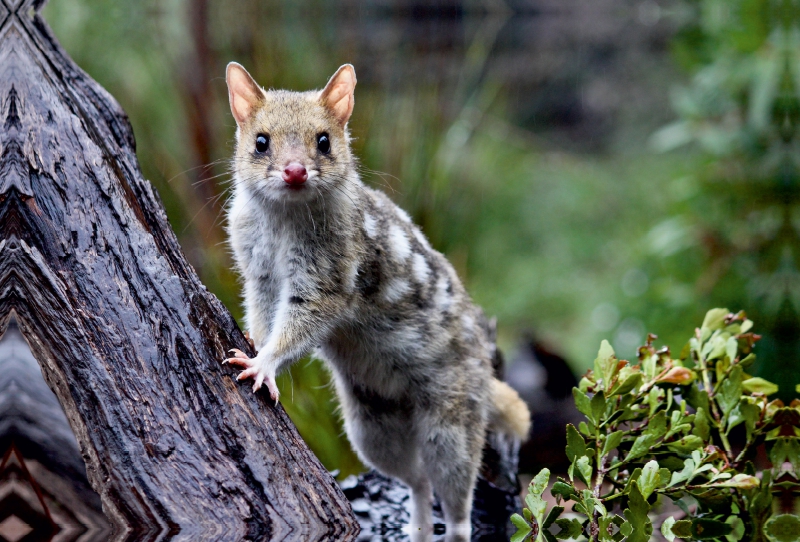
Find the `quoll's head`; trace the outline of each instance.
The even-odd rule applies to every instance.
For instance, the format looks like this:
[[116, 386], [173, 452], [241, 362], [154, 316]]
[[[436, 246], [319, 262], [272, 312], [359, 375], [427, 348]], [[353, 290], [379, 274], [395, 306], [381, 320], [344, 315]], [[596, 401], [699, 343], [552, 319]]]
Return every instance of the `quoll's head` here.
[[266, 199], [276, 201], [312, 199], [333, 191], [346, 182], [352, 163], [347, 123], [353, 111], [356, 80], [354, 68], [348, 64], [341, 66], [322, 91], [298, 92], [262, 89], [241, 65], [231, 62], [227, 68], [226, 76], [231, 110], [237, 125], [234, 165], [237, 183], [242, 183]]

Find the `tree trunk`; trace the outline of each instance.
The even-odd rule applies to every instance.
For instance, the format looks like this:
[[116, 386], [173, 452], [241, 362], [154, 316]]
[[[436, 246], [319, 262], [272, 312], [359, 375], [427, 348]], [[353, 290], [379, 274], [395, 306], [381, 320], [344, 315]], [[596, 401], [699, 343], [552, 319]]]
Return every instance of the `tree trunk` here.
[[203, 286], [182, 253], [158, 198], [139, 170], [131, 127], [118, 104], [67, 57], [37, 12], [43, 1], [0, 0], [0, 334], [14, 312], [48, 383], [58, 397], [80, 445], [91, 486], [100, 494], [105, 512], [118, 534], [154, 537], [169, 534], [265, 539], [347, 539], [359, 531], [350, 507], [336, 483], [307, 448], [281, 407], [234, 381], [235, 371], [219, 364], [232, 346], [253, 353], [226, 308]]

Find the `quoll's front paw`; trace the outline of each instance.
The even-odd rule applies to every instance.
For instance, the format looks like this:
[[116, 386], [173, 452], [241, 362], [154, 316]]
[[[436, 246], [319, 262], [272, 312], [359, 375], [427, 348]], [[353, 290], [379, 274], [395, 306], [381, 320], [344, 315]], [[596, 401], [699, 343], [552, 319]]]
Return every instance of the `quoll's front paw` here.
[[257, 392], [265, 381], [271, 397], [274, 401], [278, 401], [279, 397], [279, 392], [275, 380], [274, 375], [270, 375], [264, 364], [257, 358], [250, 358], [244, 353], [237, 349], [230, 349], [233, 356], [224, 360], [222, 364], [227, 364], [245, 369], [238, 375], [237, 380], [241, 380], [249, 378], [254, 378], [253, 392]]

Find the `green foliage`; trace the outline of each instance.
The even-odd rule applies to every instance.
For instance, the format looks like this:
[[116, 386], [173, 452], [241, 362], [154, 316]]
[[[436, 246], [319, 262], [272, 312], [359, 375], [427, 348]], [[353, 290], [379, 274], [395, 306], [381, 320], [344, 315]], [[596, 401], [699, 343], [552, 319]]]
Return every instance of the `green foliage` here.
[[[678, 118], [652, 135], [652, 147], [663, 152], [690, 144], [702, 154], [704, 161], [679, 183], [687, 196], [674, 204], [669, 216], [651, 232], [651, 253], [654, 257], [643, 269], [657, 281], [668, 280], [692, 285], [694, 295], [687, 300], [692, 306], [731, 305], [748, 306], [748, 312], [760, 322], [764, 340], [759, 365], [752, 368], [754, 376], [767, 376], [780, 384], [779, 398], [789, 401], [800, 378], [797, 363], [800, 358], [800, 234], [795, 213], [800, 203], [800, 161], [796, 160], [800, 131], [800, 13], [796, 2], [785, 0], [685, 0], [680, 3], [688, 15], [672, 46], [678, 60], [691, 71], [691, 83], [673, 89], [673, 105]], [[683, 241], [676, 250], [669, 250], [669, 244], [658, 240], [671, 235]], [[656, 299], [643, 299], [639, 310], [649, 311]], [[754, 390], [763, 383], [754, 379], [741, 385]], [[674, 311], [676, 322], [683, 314]]]
[[[777, 540], [797, 524], [784, 516], [772, 516], [772, 493], [800, 491], [800, 399], [787, 406], [782, 401], [768, 399], [778, 388], [764, 379], [752, 377], [745, 370], [754, 362], [753, 345], [761, 338], [750, 331], [753, 325], [743, 312], [734, 314], [725, 309], [712, 309], [677, 358], [665, 347], [656, 350], [653, 334], [639, 350], [637, 365], [618, 359], [608, 343], [603, 341], [593, 367], [574, 390], [575, 404], [586, 419], [577, 428], [568, 424], [566, 453], [571, 463], [567, 479], [558, 478], [550, 490], [557, 504], [545, 518], [544, 486], [550, 474], [546, 468], [532, 481], [523, 515], [516, 515], [517, 540], [547, 540], [587, 538], [594, 541], [648, 542], [654, 531], [651, 516], [660, 501], [667, 497], [688, 513], [684, 519], [668, 518], [659, 528], [669, 542], [677, 538], [700, 540]], [[751, 460], [761, 447], [769, 456], [774, 468], [757, 476]], [[744, 445], [735, 449], [729, 441], [733, 430], [742, 425], [746, 428]], [[567, 502], [582, 518], [566, 521], [559, 518]]]

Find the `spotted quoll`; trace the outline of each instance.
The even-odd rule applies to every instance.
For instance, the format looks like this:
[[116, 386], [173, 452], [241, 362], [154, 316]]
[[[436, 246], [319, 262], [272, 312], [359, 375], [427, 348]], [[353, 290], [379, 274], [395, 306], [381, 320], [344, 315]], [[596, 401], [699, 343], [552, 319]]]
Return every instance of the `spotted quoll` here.
[[233, 196], [228, 209], [228, 230], [235, 259], [244, 282], [245, 320], [258, 355], [251, 359], [237, 349], [226, 362], [244, 369], [237, 379], [254, 378], [254, 392], [265, 383], [273, 400], [280, 397], [274, 376], [313, 350], [331, 369], [348, 437], [363, 462], [407, 484], [411, 491], [411, 523], [415, 533], [432, 533], [432, 500], [434, 491], [442, 503], [449, 539], [460, 540], [468, 535], [473, 491], [487, 428], [524, 437], [530, 428], [529, 410], [511, 388], [494, 378], [491, 362], [493, 347], [485, 314], [470, 299], [451, 264], [432, 246], [408, 215], [383, 194], [361, 183], [346, 126], [354, 107], [355, 71], [351, 65], [343, 65], [320, 92], [263, 91], [241, 65], [232, 62], [226, 69], [231, 110], [237, 124]]

